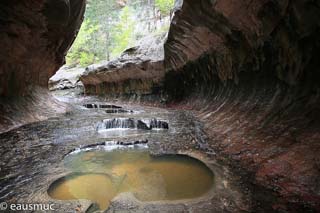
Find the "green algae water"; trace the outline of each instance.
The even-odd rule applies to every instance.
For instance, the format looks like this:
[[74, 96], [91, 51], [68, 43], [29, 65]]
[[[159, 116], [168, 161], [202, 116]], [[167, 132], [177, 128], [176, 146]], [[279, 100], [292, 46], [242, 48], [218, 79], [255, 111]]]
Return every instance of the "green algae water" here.
[[196, 159], [180, 155], [168, 155], [157, 157], [150, 156], [148, 151], [136, 149], [129, 150], [115, 150], [111, 151], [97, 150], [84, 151], [69, 155], [65, 159], [65, 166], [74, 172], [72, 174], [62, 178], [53, 183], [48, 190], [48, 194], [53, 198], [61, 200], [87, 199], [97, 203], [100, 209], [106, 209], [113, 198], [120, 193], [125, 192], [132, 192], [135, 197], [142, 201], [176, 200], [196, 198], [205, 194], [212, 188], [214, 180], [214, 175], [208, 167]]

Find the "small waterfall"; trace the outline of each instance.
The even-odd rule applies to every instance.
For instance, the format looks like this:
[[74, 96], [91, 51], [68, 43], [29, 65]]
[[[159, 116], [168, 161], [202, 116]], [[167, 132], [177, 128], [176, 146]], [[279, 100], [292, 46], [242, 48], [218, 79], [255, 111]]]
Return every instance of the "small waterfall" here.
[[98, 131], [110, 129], [139, 129], [143, 130], [162, 129], [168, 129], [169, 127], [168, 123], [164, 121], [161, 121], [156, 119], [146, 120], [148, 121], [142, 120], [137, 120], [133, 118], [115, 118], [113, 119], [106, 119], [101, 122], [99, 122], [96, 129]]
[[113, 119], [107, 119], [103, 121], [104, 125], [105, 125], [105, 129], [121, 128], [126, 129], [135, 128], [135, 123], [134, 119], [128, 118], [117, 118]]
[[89, 109], [98, 108], [98, 105], [96, 104], [84, 104], [83, 106]]
[[152, 119], [150, 122], [149, 127], [152, 129], [169, 129], [169, 126], [167, 122], [155, 119]]
[[128, 149], [133, 148], [138, 149], [136, 148], [143, 149], [148, 148], [148, 141], [146, 138], [146, 140], [126, 141], [108, 141], [100, 143], [85, 145], [87, 146], [81, 146], [74, 149], [70, 151], [67, 155], [72, 155], [77, 154], [81, 152], [84, 152], [94, 150], [99, 150], [112, 151], [116, 149]]
[[121, 108], [123, 107], [114, 105], [102, 104], [97, 105], [99, 104], [84, 104], [83, 106], [90, 109], [94, 109], [92, 108], [99, 109], [97, 108], [102, 109], [123, 109]]
[[101, 104], [100, 103], [99, 108], [104, 109], [106, 108], [111, 109], [122, 109], [122, 107], [121, 106], [111, 105]]
[[107, 113], [113, 114], [116, 113], [114, 114], [119, 113], [133, 113], [133, 111], [132, 110], [118, 109], [108, 109], [104, 111]]
[[99, 122], [96, 126], [96, 130], [99, 131], [107, 129], [106, 128], [106, 124], [103, 122]]

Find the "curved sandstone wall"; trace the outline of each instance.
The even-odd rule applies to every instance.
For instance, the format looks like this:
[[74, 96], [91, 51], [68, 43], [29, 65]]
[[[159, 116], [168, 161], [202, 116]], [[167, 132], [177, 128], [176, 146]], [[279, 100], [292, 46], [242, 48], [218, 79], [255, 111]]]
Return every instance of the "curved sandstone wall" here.
[[65, 111], [63, 106], [51, 98], [47, 91], [48, 80], [64, 63], [66, 53], [73, 42], [82, 22], [85, 6], [85, 0], [0, 0], [0, 96], [0, 132], [6, 131], [11, 128], [22, 124], [47, 118], [52, 113]]
[[204, 123], [210, 146], [204, 148], [209, 153], [246, 173], [253, 184], [254, 199], [256, 199], [255, 208], [269, 212], [274, 210], [296, 212], [308, 210], [313, 211], [320, 211], [320, 195], [319, 191], [320, 175], [319, 169], [320, 133], [320, 59], [320, 2], [297, 0], [293, 1], [253, 0], [236, 1], [232, 0], [185, 0], [178, 2], [165, 47], [165, 64], [166, 68], [165, 89], [169, 96], [172, 107], [192, 109]]
[[83, 15], [85, 8], [85, 0], [2, 0], [0, 3], [0, 63], [0, 97], [6, 96], [25, 95], [26, 88], [31, 85], [38, 85], [43, 87], [47, 87], [49, 78], [64, 64], [64, 56], [72, 43], [81, 24]]

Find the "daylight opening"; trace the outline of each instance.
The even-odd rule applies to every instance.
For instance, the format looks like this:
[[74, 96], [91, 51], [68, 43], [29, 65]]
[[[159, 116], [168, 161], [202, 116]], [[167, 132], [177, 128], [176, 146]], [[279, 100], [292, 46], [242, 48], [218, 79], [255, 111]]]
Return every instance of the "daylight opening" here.
[[86, 10], [85, 17], [78, 35], [66, 58], [66, 62], [68, 66], [86, 66], [106, 60], [108, 61], [119, 57], [123, 51], [136, 45], [144, 37], [149, 36], [153, 36], [157, 37], [168, 31], [170, 23], [170, 17], [174, 4], [174, 0], [88, 0]]
[[[87, 0], [86, 10], [83, 22], [76, 38], [66, 57], [66, 64], [55, 73], [49, 80], [48, 86], [50, 91], [58, 91], [60, 96], [67, 96], [70, 89], [75, 89], [76, 94], [90, 93], [90, 85], [95, 83], [86, 80], [84, 72], [89, 69], [93, 73], [101, 68], [107, 71], [112, 70], [118, 70], [127, 64], [132, 63], [138, 66], [147, 61], [162, 61], [164, 57], [164, 51], [163, 47], [166, 36], [169, 29], [174, 6], [174, 0]], [[112, 93], [131, 93], [132, 90], [137, 91], [137, 82], [133, 82], [131, 78], [133, 78], [137, 72], [132, 70], [135, 74], [128, 73], [125, 75], [120, 75], [120, 79], [116, 79], [117, 82], [122, 81], [127, 81], [126, 85], [121, 86], [115, 92], [112, 84], [103, 89]], [[153, 82], [158, 82], [163, 73], [163, 69], [152, 68], [155, 72], [150, 75], [152, 83], [147, 86], [143, 86], [143, 93], [150, 93]], [[106, 76], [106, 83], [115, 82], [113, 76]], [[93, 92], [96, 93], [95, 87]], [[129, 78], [124, 76], [130, 76]], [[130, 85], [128, 86], [128, 80]]]

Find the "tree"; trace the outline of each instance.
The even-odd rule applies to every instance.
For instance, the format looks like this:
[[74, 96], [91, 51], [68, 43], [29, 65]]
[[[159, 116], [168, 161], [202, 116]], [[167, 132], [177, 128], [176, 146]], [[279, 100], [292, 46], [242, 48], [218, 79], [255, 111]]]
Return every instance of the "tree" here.
[[94, 50], [93, 52], [93, 48], [95, 45], [95, 41], [92, 39], [95, 34], [98, 30], [100, 26], [91, 24], [90, 20], [86, 19], [83, 23], [79, 32], [77, 38], [67, 56], [67, 64], [79, 64], [82, 66], [86, 66], [95, 62], [96, 60], [96, 56]]
[[113, 56], [117, 56], [123, 52], [132, 42], [133, 38], [134, 23], [131, 17], [132, 10], [127, 6], [123, 8], [120, 14], [120, 19], [118, 23], [116, 24], [112, 30], [113, 46], [112, 54]]
[[162, 16], [166, 16], [170, 15], [170, 13], [172, 9], [174, 6], [174, 0], [155, 0], [155, 5], [159, 10]]
[[111, 49], [112, 43], [112, 38], [110, 37], [110, 33], [115, 23], [117, 23], [119, 18], [118, 19], [119, 12], [122, 6], [118, 4], [116, 0], [89, 0], [88, 3], [86, 15], [86, 18], [93, 20], [93, 24], [97, 24], [100, 26], [100, 30], [96, 34], [96, 40], [99, 41], [97, 47], [99, 47], [103, 54], [99, 51], [99, 55], [102, 56], [108, 60], [110, 60]]
[[[173, 5], [174, 0], [87, 0], [87, 6], [84, 21], [77, 37], [72, 47], [67, 56], [67, 65], [75, 65], [86, 66], [93, 63], [98, 63], [103, 60], [110, 60], [119, 56], [122, 52], [136, 41], [150, 33], [155, 33], [161, 30], [167, 30], [167, 26], [164, 27], [157, 24], [157, 20], [163, 16], [168, 16]], [[153, 26], [148, 30], [141, 29], [142, 25], [139, 23], [143, 23], [147, 26]], [[158, 15], [160, 10], [161, 16]]]

